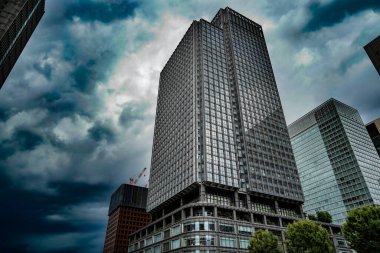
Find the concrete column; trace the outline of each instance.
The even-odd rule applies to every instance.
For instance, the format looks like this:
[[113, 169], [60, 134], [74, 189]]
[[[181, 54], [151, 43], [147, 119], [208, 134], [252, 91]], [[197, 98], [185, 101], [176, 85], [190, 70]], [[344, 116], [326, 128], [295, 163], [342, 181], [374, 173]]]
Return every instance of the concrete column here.
[[184, 204], [183, 198], [180, 198], [180, 206], [183, 206], [183, 202]]
[[193, 214], [193, 207], [190, 207], [190, 215], [192, 218]]
[[279, 223], [280, 227], [283, 227], [282, 218], [279, 218]]
[[233, 220], [236, 221], [237, 219], [236, 210], [233, 210]]
[[284, 248], [284, 252], [286, 253], [287, 251], [285, 242], [285, 238], [284, 231], [281, 231], [282, 244]]
[[214, 216], [217, 217], [218, 217], [217, 211], [217, 207], [215, 205], [214, 210]]
[[202, 202], [206, 202], [206, 188], [204, 184], [201, 184], [200, 187], [199, 191], [200, 190], [199, 196], [200, 194], [200, 201]]
[[251, 224], [252, 223], [254, 223], [254, 218], [253, 213], [250, 213]]
[[182, 220], [186, 219], [185, 211], [183, 208], [181, 211], [181, 216]]
[[275, 206], [275, 210], [276, 214], [279, 214], [279, 207], [278, 202], [276, 199], [274, 202]]
[[252, 210], [251, 203], [250, 195], [248, 194], [247, 193], [246, 197], [248, 209]]
[[266, 215], [262, 216], [264, 217], [264, 224], [267, 225], [267, 219]]
[[235, 206], [238, 207], [239, 207], [239, 195], [237, 189], [234, 193]]
[[300, 210], [300, 213], [302, 218], [305, 219], [306, 218], [304, 214], [302, 205], [299, 206]]

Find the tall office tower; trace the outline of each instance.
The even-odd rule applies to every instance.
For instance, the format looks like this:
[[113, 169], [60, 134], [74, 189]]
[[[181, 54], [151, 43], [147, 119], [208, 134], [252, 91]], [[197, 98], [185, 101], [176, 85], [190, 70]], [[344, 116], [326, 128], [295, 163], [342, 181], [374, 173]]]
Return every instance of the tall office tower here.
[[369, 136], [357, 110], [334, 99], [330, 99], [293, 123], [289, 127], [289, 132], [305, 198], [304, 211], [308, 213], [314, 213], [319, 210], [324, 210], [330, 212], [334, 223], [340, 224], [344, 222], [347, 212], [352, 209], [365, 205], [380, 205], [380, 159]]
[[0, 0], [0, 75], [0, 88], [1, 88], [21, 53], [44, 13], [45, 0]]
[[367, 130], [377, 151], [377, 152], [380, 157], [380, 118], [379, 118], [367, 124], [366, 127]]
[[146, 211], [146, 205], [148, 192], [148, 188], [127, 184], [123, 184], [112, 194], [108, 214], [109, 217], [103, 252], [106, 253], [123, 253], [127, 252], [128, 246], [128, 236], [142, 227], [148, 224], [151, 220], [150, 215]]
[[366, 45], [365, 44], [364, 48], [368, 56], [372, 62], [379, 75], [380, 75], [380, 36], [379, 36], [373, 40]]
[[[303, 196], [289, 137], [277, 88], [261, 26], [229, 8], [220, 10], [211, 22], [203, 20], [193, 22], [162, 71], [160, 77], [148, 198], [148, 211], [152, 214], [153, 222], [129, 237], [131, 241], [129, 252], [143, 251], [156, 253], [172, 250], [176, 252], [228, 252], [247, 251], [248, 242], [254, 229], [268, 229], [279, 236], [282, 246], [284, 238], [283, 232], [286, 225], [302, 217]], [[340, 227], [335, 227], [330, 231], [338, 231]]]

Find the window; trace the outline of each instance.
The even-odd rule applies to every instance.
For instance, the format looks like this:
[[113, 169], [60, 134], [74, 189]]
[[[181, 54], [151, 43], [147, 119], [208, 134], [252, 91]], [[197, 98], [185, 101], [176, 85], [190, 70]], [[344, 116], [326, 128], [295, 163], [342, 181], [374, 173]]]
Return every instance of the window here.
[[163, 251], [167, 251], [170, 250], [170, 244], [171, 243], [167, 242], [163, 244]]
[[248, 249], [249, 241], [250, 240], [240, 239], [239, 238], [240, 248], [244, 249]]
[[129, 245], [128, 248], [128, 253], [132, 252], [134, 249], [134, 245]]
[[165, 232], [164, 230], [164, 239], [166, 239], [170, 237], [170, 230], [166, 230]]
[[161, 233], [157, 233], [159, 234], [154, 235], [154, 242], [159, 242], [161, 239]]
[[171, 241], [171, 247], [172, 251], [173, 249], [177, 249], [180, 248], [181, 244], [180, 243], [180, 239], [175, 240]]
[[152, 253], [151, 248], [147, 248], [149, 249], [145, 249], [144, 253]]
[[234, 233], [234, 225], [228, 224], [220, 224], [219, 227], [219, 229], [221, 232]]
[[252, 227], [242, 226], [238, 226], [238, 233], [244, 235], [250, 235], [248, 236], [252, 235], [253, 229]]
[[177, 235], [181, 233], [181, 225], [179, 225], [174, 227], [170, 230], [172, 231], [171, 234], [173, 236]]
[[146, 239], [145, 244], [147, 246], [151, 245], [153, 242], [153, 241], [152, 237], [150, 237]]
[[154, 252], [152, 253], [161, 253], [161, 247], [159, 246], [155, 246], [154, 248]]
[[215, 241], [214, 237], [208, 235], [204, 236], [198, 236], [198, 235], [196, 236], [188, 237], [184, 238], [184, 246], [213, 246], [215, 245]]
[[186, 223], [184, 226], [184, 230], [185, 232], [196, 231], [215, 231], [215, 225], [213, 222], [209, 222], [205, 221], [207, 222], [198, 222]]
[[220, 240], [220, 246], [223, 247], [227, 247], [234, 248], [235, 246], [235, 242], [237, 241], [233, 238], [221, 237]]

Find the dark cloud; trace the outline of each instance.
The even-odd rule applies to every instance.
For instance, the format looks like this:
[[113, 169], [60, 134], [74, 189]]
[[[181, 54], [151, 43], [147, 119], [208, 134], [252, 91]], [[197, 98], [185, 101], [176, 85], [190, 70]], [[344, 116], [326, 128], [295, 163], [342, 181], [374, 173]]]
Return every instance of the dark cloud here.
[[341, 22], [346, 18], [350, 16], [354, 15], [365, 10], [371, 9], [375, 11], [380, 11], [380, 1], [376, 0], [363, 0], [359, 1], [355, 0], [336, 0], [326, 3], [316, 2], [312, 2], [308, 5], [308, 9], [312, 18], [307, 22], [303, 28], [303, 31], [307, 32], [311, 32], [316, 31], [324, 27], [329, 27]]
[[81, 20], [86, 21], [93, 21], [95, 20], [106, 23], [109, 23], [116, 20], [124, 19], [130, 17], [138, 6], [138, 1], [122, 1], [118, 0], [100, 1], [82, 0], [80, 1], [76, 1], [72, 3], [65, 13], [66, 18], [71, 19], [75, 17], [80, 17]]
[[22, 129], [15, 129], [10, 139], [5, 139], [7, 140], [0, 141], [0, 160], [3, 160], [14, 154], [15, 152], [19, 151], [23, 151], [32, 150], [37, 146], [43, 143], [43, 139], [40, 135], [33, 131], [29, 129], [24, 129], [20, 128]]
[[[56, 247], [57, 251], [53, 250], [42, 251], [37, 249], [32, 245], [30, 240], [25, 240], [28, 235], [39, 236], [52, 236], [67, 233], [89, 232], [100, 228], [97, 221], [90, 221], [81, 220], [87, 216], [85, 212], [77, 217], [70, 216], [69, 210], [77, 205], [94, 202], [106, 204], [109, 194], [112, 190], [108, 184], [91, 184], [71, 182], [58, 182], [50, 182], [49, 187], [54, 190], [54, 194], [49, 194], [27, 190], [22, 190], [16, 187], [8, 185], [2, 185], [0, 193], [0, 198], [7, 207], [2, 209], [2, 216], [7, 218], [0, 220], [0, 234], [2, 235], [0, 241], [0, 252], [75, 252], [79, 248], [67, 248], [60, 250], [60, 245], [51, 245], [52, 250]], [[1, 173], [1, 179], [7, 176]]]
[[[99, 119], [99, 113], [104, 107], [104, 94], [97, 91], [99, 87], [107, 82], [120, 58], [125, 56], [126, 42], [125, 24], [117, 21], [131, 17], [138, 5], [136, 1], [109, 1], [69, 0], [67, 1], [47, 1], [45, 14], [14, 68], [0, 92], [0, 200], [2, 204], [1, 215], [7, 219], [0, 219], [0, 252], [44, 253], [73, 252], [100, 252], [103, 244], [107, 218], [107, 208], [110, 195], [120, 183], [125, 183], [138, 167], [146, 166], [146, 148], [138, 147], [129, 151], [117, 142], [124, 137], [108, 122], [107, 117]], [[143, 40], [150, 39], [144, 34], [136, 36]], [[134, 50], [142, 44], [136, 43]]]
[[96, 141], [100, 141], [104, 140], [108, 142], [114, 142], [115, 140], [115, 135], [111, 128], [107, 126], [96, 123], [93, 127], [88, 130], [90, 137]]

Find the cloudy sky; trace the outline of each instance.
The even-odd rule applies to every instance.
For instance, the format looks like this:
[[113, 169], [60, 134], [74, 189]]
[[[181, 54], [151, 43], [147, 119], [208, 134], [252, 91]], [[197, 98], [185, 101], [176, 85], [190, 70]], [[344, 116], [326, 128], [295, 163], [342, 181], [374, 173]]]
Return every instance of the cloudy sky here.
[[157, 94], [159, 73], [192, 21], [202, 18], [211, 20], [220, 7], [229, 6], [263, 26], [287, 121], [290, 123], [330, 97], [336, 98], [358, 109], [365, 123], [380, 116], [380, 79], [362, 47], [380, 33], [380, 2], [368, 0], [274, 1], [219, 1], [189, 0], [185, 1], [133, 0], [46, 0], [46, 13], [0, 92], [0, 194], [1, 208], [0, 231], [0, 252], [100, 252], [104, 241], [110, 192], [144, 167], [150, 166], [155, 107]]

